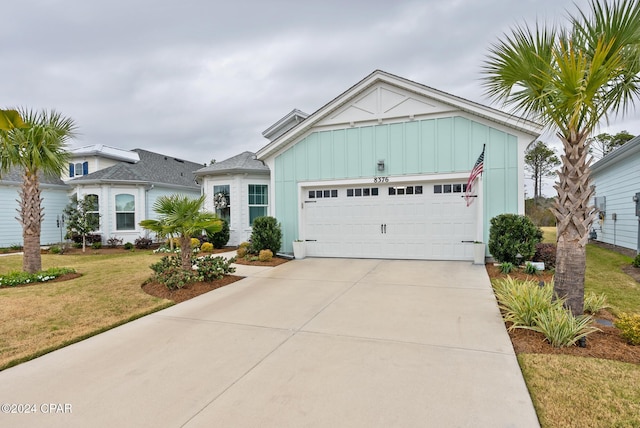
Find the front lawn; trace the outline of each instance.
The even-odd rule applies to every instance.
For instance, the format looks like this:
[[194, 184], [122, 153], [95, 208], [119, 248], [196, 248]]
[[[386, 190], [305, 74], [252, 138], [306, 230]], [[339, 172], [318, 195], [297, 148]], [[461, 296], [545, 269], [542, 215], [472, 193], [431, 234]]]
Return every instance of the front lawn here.
[[[640, 427], [640, 365], [582, 356], [520, 353], [518, 359], [540, 421], [543, 428], [561, 427]], [[585, 289], [599, 294], [604, 292], [611, 307], [610, 311], [615, 315], [625, 312], [640, 313], [640, 284], [622, 271], [622, 267], [631, 263], [630, 258], [610, 250], [588, 244], [587, 251], [587, 268]], [[546, 242], [555, 242], [555, 228], [543, 228]]]
[[[62, 266], [73, 268], [83, 276], [69, 281], [39, 283], [31, 286], [0, 289], [0, 300], [2, 307], [0, 314], [0, 370], [30, 359], [150, 313], [172, 305], [173, 302], [151, 296], [141, 289], [141, 285], [152, 273], [148, 266], [159, 259], [148, 250], [106, 255], [89, 254], [83, 255], [42, 255], [43, 269]], [[21, 269], [22, 255], [2, 256], [0, 275]]]

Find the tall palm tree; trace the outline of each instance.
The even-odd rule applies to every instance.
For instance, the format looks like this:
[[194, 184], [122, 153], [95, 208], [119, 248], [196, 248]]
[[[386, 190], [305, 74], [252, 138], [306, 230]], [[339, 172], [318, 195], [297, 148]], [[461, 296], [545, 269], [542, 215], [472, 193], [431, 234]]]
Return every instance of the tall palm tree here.
[[163, 236], [175, 234], [179, 235], [181, 254], [181, 267], [186, 270], [191, 269], [191, 238], [202, 232], [215, 233], [221, 230], [222, 224], [214, 213], [202, 210], [206, 197], [194, 198], [177, 195], [159, 197], [154, 204], [153, 208], [160, 218], [156, 220], [150, 219], [141, 221], [140, 225], [144, 228], [155, 232]]
[[589, 137], [603, 120], [607, 120], [609, 114], [625, 113], [640, 94], [640, 0], [617, 0], [609, 2], [590, 0], [588, 12], [580, 11], [569, 17], [569, 27], [535, 25], [535, 29], [525, 26], [517, 26], [502, 40], [492, 46], [483, 69], [483, 82], [488, 95], [556, 131], [565, 148], [556, 186], [557, 194], [554, 210], [557, 221], [557, 255], [555, 279], [555, 294], [567, 298], [567, 307], [575, 314], [582, 314], [583, 308], [588, 230], [596, 214], [590, 200], [594, 191], [590, 178]]
[[24, 126], [16, 126], [11, 129], [0, 131], [0, 172], [6, 171], [12, 167], [17, 167], [22, 171], [23, 177], [20, 194], [19, 220], [23, 229], [23, 245], [24, 249], [23, 268], [25, 272], [33, 273], [41, 270], [40, 242], [41, 230], [41, 225], [44, 215], [41, 205], [40, 180], [40, 174], [55, 176], [60, 176], [67, 164], [69, 154], [65, 149], [67, 141], [75, 136], [76, 125], [72, 119], [63, 116], [55, 111], [42, 111], [20, 110], [19, 115], [24, 122]]

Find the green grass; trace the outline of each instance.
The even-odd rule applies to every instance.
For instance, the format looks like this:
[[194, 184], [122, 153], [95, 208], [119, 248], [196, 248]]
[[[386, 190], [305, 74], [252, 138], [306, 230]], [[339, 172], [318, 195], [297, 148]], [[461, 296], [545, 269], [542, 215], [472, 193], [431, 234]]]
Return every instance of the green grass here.
[[543, 242], [546, 243], [556, 243], [557, 239], [557, 230], [555, 226], [553, 227], [541, 227], [541, 228], [543, 232]]
[[607, 427], [640, 427], [640, 365], [590, 358], [576, 357], [564, 355], [520, 354], [518, 359], [542, 427], [546, 428], [565, 427]]
[[[630, 364], [607, 360], [561, 355], [519, 354], [518, 359], [540, 421], [543, 428], [568, 427], [640, 427], [640, 365]], [[618, 314], [623, 312], [640, 313], [640, 284], [622, 271], [622, 267], [631, 263], [631, 258], [594, 245], [588, 245], [585, 290], [605, 295], [613, 313]], [[545, 242], [555, 242], [555, 228], [543, 228]]]
[[[149, 252], [132, 252], [109, 255], [43, 255], [43, 270], [52, 267], [71, 267], [84, 276], [69, 281], [40, 283], [26, 287], [16, 287], [0, 289], [0, 300], [2, 307], [0, 314], [0, 370], [86, 338], [173, 304], [169, 301], [150, 296], [141, 289], [141, 285], [153, 272], [147, 267], [159, 258]], [[3, 256], [0, 274], [21, 269], [22, 255]]]
[[622, 271], [622, 267], [630, 265], [632, 260], [631, 258], [620, 254], [610, 250], [593, 245], [587, 245], [587, 268], [585, 282], [585, 291], [592, 291], [598, 294], [604, 293], [607, 297], [607, 301], [611, 307], [610, 311], [616, 315], [626, 312], [640, 313], [640, 284], [631, 277]]

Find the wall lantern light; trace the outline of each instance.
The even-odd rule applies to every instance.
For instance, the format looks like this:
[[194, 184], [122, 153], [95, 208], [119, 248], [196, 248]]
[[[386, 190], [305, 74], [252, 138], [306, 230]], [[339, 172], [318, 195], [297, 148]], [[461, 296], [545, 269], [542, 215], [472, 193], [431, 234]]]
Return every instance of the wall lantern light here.
[[381, 172], [384, 171], [385, 167], [385, 161], [383, 160], [378, 160], [377, 165], [377, 170]]
[[640, 199], [638, 195], [640, 194], [640, 193], [636, 193], [632, 198], [633, 202], [638, 203], [638, 202]]

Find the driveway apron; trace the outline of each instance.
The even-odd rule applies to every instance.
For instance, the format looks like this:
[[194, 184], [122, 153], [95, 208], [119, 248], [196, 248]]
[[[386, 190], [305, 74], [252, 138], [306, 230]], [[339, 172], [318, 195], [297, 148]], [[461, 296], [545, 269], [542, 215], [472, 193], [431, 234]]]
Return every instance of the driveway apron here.
[[374, 427], [539, 427], [538, 420], [498, 309], [485, 269], [466, 262], [336, 259], [313, 258], [293, 261], [271, 269], [242, 269], [248, 278], [20, 365], [0, 372], [0, 403], [23, 405], [17, 413], [0, 413], [0, 426], [23, 427]]

